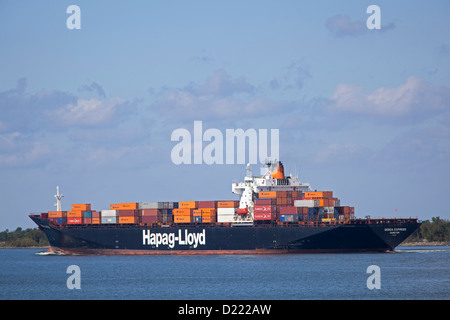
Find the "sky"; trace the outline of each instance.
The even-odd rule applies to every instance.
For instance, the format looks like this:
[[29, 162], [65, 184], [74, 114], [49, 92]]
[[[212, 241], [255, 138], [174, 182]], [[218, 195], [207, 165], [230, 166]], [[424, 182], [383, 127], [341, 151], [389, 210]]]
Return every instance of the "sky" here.
[[[450, 220], [448, 205], [450, 181], [450, 2], [446, 0], [422, 1], [355, 1], [267, 1], [263, 0], [191, 1], [49, 1], [0, 0], [0, 230], [34, 227], [27, 214], [54, 210], [56, 185], [61, 189], [63, 210], [70, 210], [72, 203], [91, 203], [94, 210], [108, 209], [111, 203], [153, 201], [224, 200], [237, 198], [231, 192], [231, 183], [243, 180], [246, 170], [243, 164], [175, 164], [170, 154], [178, 142], [170, 138], [175, 129], [183, 128], [194, 134], [194, 121], [202, 121], [203, 132], [213, 128], [225, 134], [227, 129], [279, 129], [279, 155], [287, 174], [293, 173], [316, 190], [332, 190], [342, 205], [354, 206], [356, 217], [417, 217], [424, 220], [437, 216]], [[367, 21], [373, 13], [366, 10], [371, 4], [380, 7], [381, 29], [368, 29]], [[68, 29], [68, 21], [80, 21], [80, 29]], [[67, 10], [72, 4], [79, 7], [79, 17]], [[260, 166], [259, 162], [252, 166], [253, 174], [259, 174]]]

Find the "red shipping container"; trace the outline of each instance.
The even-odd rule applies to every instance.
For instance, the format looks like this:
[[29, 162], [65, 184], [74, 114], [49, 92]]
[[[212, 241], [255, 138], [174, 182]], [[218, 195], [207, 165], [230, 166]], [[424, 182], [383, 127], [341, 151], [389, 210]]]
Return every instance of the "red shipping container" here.
[[280, 214], [297, 214], [297, 207], [287, 206], [282, 206], [284, 207], [280, 207]]
[[92, 218], [84, 218], [84, 224], [92, 224]]
[[198, 209], [203, 208], [216, 208], [217, 206], [217, 202], [215, 201], [198, 201], [198, 207], [197, 207]]
[[255, 205], [275, 205], [276, 203], [276, 199], [266, 198], [264, 199], [255, 199], [254, 202]]
[[138, 210], [126, 209], [122, 210], [118, 210], [119, 217], [137, 217], [138, 215]]
[[275, 213], [269, 212], [255, 212], [254, 215], [254, 220], [272, 220], [276, 215]]
[[145, 224], [149, 224], [156, 223], [160, 222], [157, 216], [142, 216], [141, 219], [141, 223]]
[[92, 211], [92, 218], [96, 218], [96, 219], [100, 218], [100, 212], [94, 211]]
[[67, 224], [82, 224], [83, 222], [83, 218], [81, 217], [69, 217], [71, 218], [67, 218]]
[[158, 214], [159, 209], [141, 209], [140, 211], [139, 209], [141, 216], [157, 216]]
[[269, 205], [255, 205], [254, 208], [254, 212], [257, 213], [271, 212], [275, 212], [276, 210], [275, 206]]

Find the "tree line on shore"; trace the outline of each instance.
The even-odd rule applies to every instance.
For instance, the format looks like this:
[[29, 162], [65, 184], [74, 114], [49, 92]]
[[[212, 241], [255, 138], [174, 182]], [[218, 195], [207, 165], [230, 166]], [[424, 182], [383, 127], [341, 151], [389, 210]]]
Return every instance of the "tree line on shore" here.
[[440, 217], [434, 217], [430, 220], [427, 220], [422, 223], [421, 227], [414, 232], [411, 236], [406, 239], [407, 242], [419, 242], [423, 241], [434, 242], [450, 242], [450, 220], [441, 219]]
[[[49, 246], [48, 240], [43, 232], [36, 228], [34, 229], [28, 228], [24, 230], [19, 227], [14, 231], [7, 230], [0, 232], [0, 247], [42, 247]], [[414, 232], [405, 242], [419, 242], [423, 241], [434, 242], [450, 242], [450, 221], [438, 217], [434, 217], [430, 220], [424, 221], [419, 229]]]

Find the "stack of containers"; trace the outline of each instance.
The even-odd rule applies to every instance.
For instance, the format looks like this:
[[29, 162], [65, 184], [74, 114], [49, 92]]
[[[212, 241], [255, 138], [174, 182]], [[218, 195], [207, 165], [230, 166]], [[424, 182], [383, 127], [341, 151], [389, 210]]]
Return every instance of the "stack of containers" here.
[[97, 211], [92, 211], [92, 224], [100, 224], [101, 222], [101, 213]]
[[[201, 215], [201, 223], [215, 223], [217, 219], [217, 201], [198, 201], [198, 209], [195, 211], [201, 211], [196, 213]], [[195, 212], [194, 210], [194, 214], [195, 216]]]
[[[91, 223], [91, 204], [74, 204], [72, 205], [72, 209], [71, 211], [67, 211], [67, 224], [76, 224]], [[86, 218], [86, 223], [85, 221]]]
[[101, 210], [101, 224], [114, 224], [118, 222], [118, 211], [116, 210]]
[[172, 213], [174, 208], [178, 208], [178, 202], [140, 202], [138, 205], [139, 211], [140, 223], [145, 224], [163, 223], [164, 224], [173, 222]]
[[[305, 192], [304, 196], [302, 199], [294, 201], [294, 206], [300, 211], [302, 211], [304, 221], [320, 221], [324, 220], [333, 221], [338, 219], [342, 220], [346, 219], [350, 219], [350, 207], [341, 207], [339, 199], [333, 197], [333, 191], [315, 191], [313, 192]], [[344, 216], [344, 211], [346, 215]]]
[[47, 215], [49, 220], [54, 223], [62, 225], [67, 223], [67, 211], [49, 211]]
[[175, 223], [189, 223], [193, 222], [193, 211], [198, 208], [197, 207], [198, 204], [197, 201], [186, 201], [182, 202], [179, 202], [179, 208], [175, 209], [173, 209], [173, 219]]
[[229, 223], [234, 222], [234, 217], [238, 207], [239, 207], [239, 201], [218, 201], [217, 204], [217, 222], [222, 223]]
[[294, 190], [295, 191], [263, 191], [258, 193], [259, 199], [254, 200], [255, 205], [254, 208], [254, 216], [255, 220], [266, 220], [295, 221], [299, 221], [298, 212], [297, 208], [294, 206], [294, 202], [302, 197], [302, 192]]

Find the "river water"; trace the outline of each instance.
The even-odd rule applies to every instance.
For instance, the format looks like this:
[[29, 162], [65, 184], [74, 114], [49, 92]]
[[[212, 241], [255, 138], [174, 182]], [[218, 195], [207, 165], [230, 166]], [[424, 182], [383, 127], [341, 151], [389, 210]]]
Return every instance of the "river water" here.
[[[40, 249], [0, 249], [0, 299], [82, 299], [86, 300], [109, 299], [220, 300], [245, 300], [352, 299], [376, 300], [381, 299], [450, 299], [450, 246], [437, 247], [399, 247], [392, 253], [261, 255], [173, 256], [82, 256], [40, 255]], [[74, 272], [69, 266], [77, 266]]]

